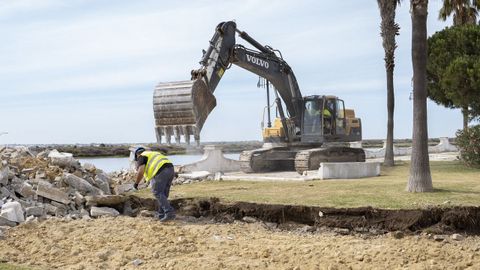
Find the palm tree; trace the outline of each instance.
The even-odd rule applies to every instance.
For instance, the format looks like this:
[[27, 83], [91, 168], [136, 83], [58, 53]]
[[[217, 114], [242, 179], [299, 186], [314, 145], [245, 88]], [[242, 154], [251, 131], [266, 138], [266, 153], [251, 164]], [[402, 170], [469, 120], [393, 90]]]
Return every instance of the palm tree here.
[[407, 191], [412, 192], [424, 192], [433, 191], [432, 181], [429, 164], [428, 147], [427, 114], [427, 107], [426, 100], [427, 96], [426, 85], [427, 44], [427, 26], [428, 0], [410, 0], [411, 6], [412, 32], [412, 54], [413, 76], [413, 126], [412, 149], [410, 174], [407, 186]]
[[394, 53], [397, 46], [395, 40], [395, 36], [399, 34], [400, 27], [395, 21], [395, 13], [397, 4], [400, 4], [400, 0], [377, 0], [378, 5], [381, 17], [381, 35], [383, 42], [382, 44], [385, 52], [385, 58], [384, 56], [387, 81], [387, 110], [388, 114], [387, 129], [387, 135], [385, 156], [384, 163], [385, 166], [394, 166], [393, 138], [394, 120], [394, 94], [393, 73], [395, 64], [394, 61]]
[[[453, 25], [456, 26], [471, 24], [476, 24], [479, 13], [480, 7], [480, 0], [444, 0], [443, 5], [439, 12], [439, 19], [444, 21], [453, 14]], [[463, 128], [465, 131], [468, 127], [469, 117], [470, 116], [469, 107], [462, 107], [463, 123]]]

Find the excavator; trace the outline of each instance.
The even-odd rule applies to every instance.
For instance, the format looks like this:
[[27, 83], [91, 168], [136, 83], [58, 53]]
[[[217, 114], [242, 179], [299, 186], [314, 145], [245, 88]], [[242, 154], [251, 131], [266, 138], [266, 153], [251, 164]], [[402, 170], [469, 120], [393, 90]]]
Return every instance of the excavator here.
[[[292, 69], [283, 58], [280, 51], [261, 44], [245, 32], [238, 29], [235, 21], [226, 21], [218, 25], [206, 51], [204, 51], [200, 63], [201, 67], [191, 71], [191, 80], [183, 81], [160, 83], [155, 87], [153, 101], [156, 134], [158, 143], [162, 143], [162, 137], [170, 145], [172, 135], [178, 144], [183, 136], [185, 142], [189, 144], [192, 135], [198, 146], [200, 139], [200, 132], [209, 114], [217, 104], [213, 94], [225, 72], [234, 64], [257, 75], [266, 81], [267, 91], [269, 91], [269, 84], [273, 85], [277, 117], [262, 130], [264, 144], [262, 148], [240, 153], [241, 170], [245, 172], [291, 171], [295, 170], [301, 174], [308, 170], [318, 169], [321, 162], [365, 162], [365, 154], [364, 149], [347, 147], [347, 142], [362, 141], [361, 119], [355, 117], [355, 111], [344, 107], [344, 101], [335, 96], [327, 95], [313, 95], [303, 97]], [[255, 48], [251, 49], [236, 43], [236, 34]]]

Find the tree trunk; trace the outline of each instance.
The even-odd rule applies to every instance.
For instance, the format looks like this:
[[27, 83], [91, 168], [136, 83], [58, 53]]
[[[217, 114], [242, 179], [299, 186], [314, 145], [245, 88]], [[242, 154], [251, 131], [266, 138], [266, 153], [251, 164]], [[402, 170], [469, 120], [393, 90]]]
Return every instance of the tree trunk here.
[[466, 131], [468, 129], [469, 117], [469, 112], [468, 107], [462, 107], [463, 123], [463, 131]]
[[408, 192], [424, 192], [433, 191], [432, 181], [429, 164], [428, 147], [427, 114], [427, 108], [426, 99], [427, 95], [426, 88], [427, 41], [427, 18], [428, 0], [411, 0], [412, 36], [412, 54], [413, 76], [413, 126], [412, 149], [410, 172], [407, 188]]
[[384, 165], [387, 166], [394, 166], [394, 152], [393, 147], [394, 115], [394, 93], [393, 72], [393, 68], [391, 69], [387, 69], [387, 110], [388, 114], [387, 129], [387, 134], [385, 154]]

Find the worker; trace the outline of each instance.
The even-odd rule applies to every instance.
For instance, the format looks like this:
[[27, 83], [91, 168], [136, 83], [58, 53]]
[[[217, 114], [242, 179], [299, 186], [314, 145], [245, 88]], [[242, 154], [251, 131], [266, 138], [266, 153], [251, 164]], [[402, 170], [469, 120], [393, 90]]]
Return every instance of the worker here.
[[161, 222], [175, 219], [175, 210], [170, 204], [168, 200], [169, 193], [172, 182], [175, 176], [174, 167], [171, 161], [166, 156], [159, 152], [149, 151], [142, 147], [138, 147], [134, 153], [137, 166], [137, 173], [136, 180], [133, 187], [138, 190], [138, 185], [143, 177], [148, 184], [151, 180], [151, 185], [152, 192], [159, 204], [158, 215]]
[[327, 100], [323, 110], [324, 128], [324, 134], [331, 134], [332, 124], [332, 117], [333, 105], [331, 101], [329, 100]]

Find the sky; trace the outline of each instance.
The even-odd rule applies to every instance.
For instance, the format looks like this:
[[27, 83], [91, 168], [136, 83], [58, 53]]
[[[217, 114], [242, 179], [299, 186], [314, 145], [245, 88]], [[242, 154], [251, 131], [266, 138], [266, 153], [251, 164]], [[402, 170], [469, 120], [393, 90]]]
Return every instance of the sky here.
[[[190, 71], [199, 67], [198, 63], [219, 22], [235, 20], [239, 29], [248, 33], [260, 43], [279, 49], [295, 73], [303, 95], [324, 94], [335, 95], [344, 100], [346, 107], [355, 109], [356, 115], [362, 119], [364, 139], [382, 139], [386, 137], [386, 80], [380, 31], [380, 17], [376, 1], [358, 1], [278, 0], [266, 1], [254, 0], [232, 1], [205, 0], [195, 1], [169, 1], [147, 0], [132, 1], [94, 0], [0, 0], [0, 135], [0, 144], [113, 143], [155, 142], [152, 101], [153, 91], [156, 83], [190, 79]], [[202, 141], [222, 141], [261, 140], [261, 123], [266, 100], [266, 90], [257, 87], [258, 76], [233, 65], [225, 74], [215, 92], [217, 104], [204, 125], [201, 135]], [[395, 76], [395, 129], [395, 139], [412, 138], [413, 103], [409, 98], [412, 89], [411, 40], [411, 21], [408, 1], [403, 1], [397, 12], [397, 20], [401, 28], [397, 41]], [[428, 101], [428, 137], [453, 137], [462, 124], [461, 111], [448, 109]], [[429, 4], [428, 35], [433, 34], [452, 23], [437, 20], [441, 0], [431, 0]], [[247, 44], [238, 37], [236, 43]]]

